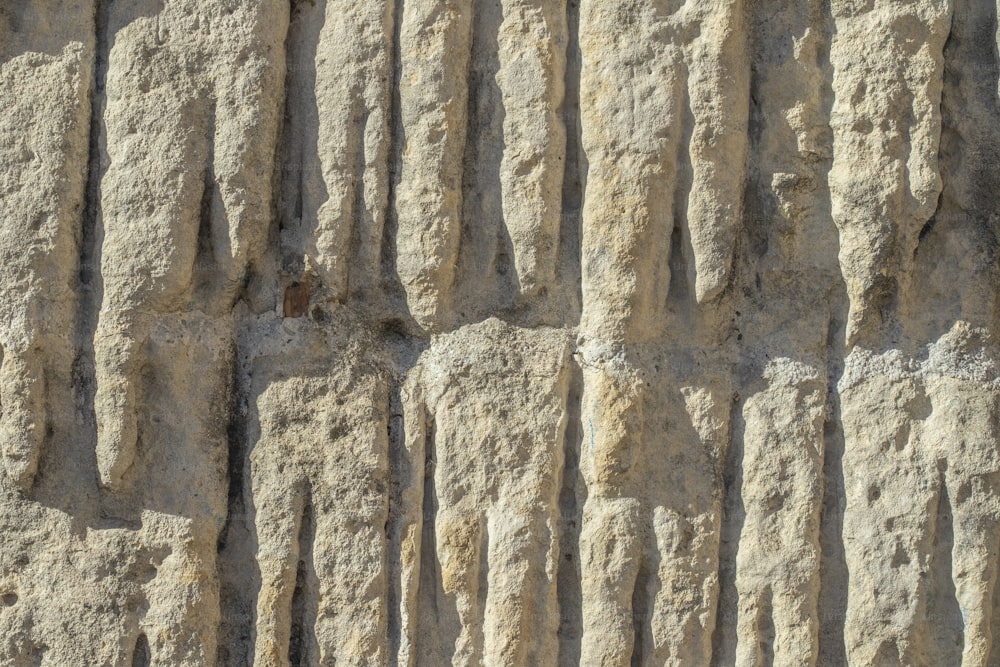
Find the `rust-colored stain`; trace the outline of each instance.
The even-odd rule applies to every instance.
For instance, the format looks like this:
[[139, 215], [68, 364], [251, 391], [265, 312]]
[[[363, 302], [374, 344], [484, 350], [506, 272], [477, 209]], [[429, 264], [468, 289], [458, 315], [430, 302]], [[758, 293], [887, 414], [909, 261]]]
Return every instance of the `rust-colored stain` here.
[[296, 282], [288, 286], [285, 290], [283, 306], [284, 317], [301, 317], [307, 312], [309, 303], [309, 287], [305, 284]]

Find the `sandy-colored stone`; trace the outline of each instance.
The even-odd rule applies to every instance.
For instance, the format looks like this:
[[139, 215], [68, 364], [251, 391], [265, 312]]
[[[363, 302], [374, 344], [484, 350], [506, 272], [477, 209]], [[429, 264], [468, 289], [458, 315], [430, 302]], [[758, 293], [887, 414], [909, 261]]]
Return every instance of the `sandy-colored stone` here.
[[94, 48], [93, 7], [83, 2], [52, 2], [35, 6], [31, 3], [0, 9], [0, 84], [4, 91], [0, 104], [0, 194], [3, 198], [4, 223], [0, 232], [2, 285], [0, 339], [0, 396], [3, 463], [9, 477], [18, 484], [30, 488], [47, 435], [49, 402], [46, 380], [58, 365], [64, 376], [72, 363], [72, 332], [76, 316], [72, 288], [77, 279], [79, 224], [84, 197], [89, 121], [89, 95], [93, 84]]
[[[554, 330], [524, 330], [493, 319], [436, 338], [411, 373], [402, 408], [407, 415], [406, 467], [410, 472], [401, 494], [414, 505], [401, 508], [394, 533], [406, 542], [396, 546], [412, 556], [399, 564], [401, 615], [409, 622], [401, 630], [399, 664], [552, 664], [558, 656], [556, 571], [558, 566], [558, 495], [560, 490], [568, 384], [568, 341], [565, 332]], [[485, 400], [467, 401], [469, 395], [481, 396]]]
[[1000, 30], [996, 0], [134, 0], [0, 0], [0, 664], [13, 666], [394, 665], [965, 667], [1000, 665], [1000, 96]]

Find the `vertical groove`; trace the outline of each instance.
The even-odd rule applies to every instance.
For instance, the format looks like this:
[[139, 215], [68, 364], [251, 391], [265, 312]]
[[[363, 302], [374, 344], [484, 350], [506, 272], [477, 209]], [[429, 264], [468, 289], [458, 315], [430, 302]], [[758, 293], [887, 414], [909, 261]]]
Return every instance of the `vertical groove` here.
[[[366, 138], [370, 116], [370, 112], [366, 107], [367, 102], [360, 91], [354, 96], [361, 109], [356, 138], [357, 145], [351, 148], [353, 166], [352, 175], [353, 182], [351, 227], [347, 246], [352, 249], [351, 257], [364, 257], [365, 249], [362, 247], [367, 240], [367, 235], [363, 233], [367, 226], [365, 219], [369, 214], [365, 199], [366, 147]], [[359, 267], [348, 259], [344, 288], [345, 298], [349, 298], [358, 281], [355, 269], [359, 269], [366, 275], [375, 268], [366, 264]]]
[[947, 466], [941, 464], [938, 499], [934, 509], [933, 534], [930, 544], [929, 564], [930, 562], [928, 601], [925, 613], [931, 646], [932, 663], [939, 665], [961, 665], [964, 642], [964, 617], [957, 598], [955, 582], [953, 578], [953, 560], [952, 551], [955, 545], [952, 505], [947, 484], [945, 470]]
[[581, 477], [580, 462], [582, 437], [581, 402], [583, 387], [582, 371], [576, 361], [571, 358], [569, 385], [567, 397], [567, 424], [564, 436], [564, 461], [559, 500], [562, 523], [560, 534], [560, 558], [557, 570], [557, 597], [560, 615], [558, 632], [559, 642], [559, 666], [564, 667], [579, 665], [582, 628], [582, 586], [579, 563], [580, 551], [579, 539], [585, 490]]
[[291, 601], [291, 627], [288, 650], [288, 658], [291, 665], [313, 664], [320, 657], [313, 654], [315, 639], [314, 635], [315, 609], [311, 610], [318, 594], [312, 562], [312, 553], [315, 534], [315, 520], [310, 487], [307, 483], [303, 490], [302, 513], [299, 527], [295, 586]]
[[246, 590], [245, 582], [247, 577], [259, 579], [247, 522], [247, 508], [245, 500], [247, 440], [248, 390], [243, 384], [238, 341], [232, 351], [232, 375], [229, 383], [230, 393], [228, 413], [227, 442], [228, 446], [226, 471], [227, 495], [226, 517], [219, 535], [217, 546], [216, 575], [219, 582], [220, 607], [222, 619], [219, 635], [229, 640], [219, 642], [218, 662], [222, 665], [238, 664], [237, 656], [248, 656], [252, 645], [251, 633], [253, 622], [253, 595]]
[[[89, 443], [92, 452], [97, 430], [94, 400], [96, 391], [94, 337], [98, 313], [103, 295], [100, 270], [101, 210], [101, 182], [103, 174], [104, 128], [103, 118], [110, 51], [109, 40], [109, 7], [111, 0], [95, 0], [94, 28], [95, 32], [95, 57], [93, 81], [90, 94], [90, 122], [88, 144], [88, 159], [80, 240], [79, 274], [80, 290], [76, 323], [78, 339], [73, 371], [73, 383], [77, 393], [77, 405], [81, 406], [83, 429], [86, 434], [84, 441]], [[95, 466], [93, 475], [96, 479], [96, 457], [87, 460]]]
[[389, 0], [393, 3], [392, 38], [391, 42], [392, 78], [389, 111], [388, 189], [385, 215], [379, 252], [380, 262], [380, 291], [386, 301], [385, 308], [387, 312], [404, 310], [400, 306], [406, 303], [397, 267], [397, 245], [398, 221], [397, 198], [398, 188], [402, 175], [402, 158], [405, 145], [405, 131], [402, 120], [400, 92], [400, 85], [402, 73], [401, 54], [401, 30], [404, 8], [404, 0]]
[[773, 667], [775, 660], [775, 650], [776, 630], [773, 616], [774, 614], [773, 593], [771, 588], [767, 588], [762, 592], [758, 613], [756, 627], [759, 644], [757, 648], [760, 667]]
[[399, 507], [404, 501], [402, 486], [407, 483], [401, 479], [406, 468], [405, 445], [405, 429], [401, 391], [401, 380], [398, 376], [390, 389], [388, 429], [389, 469], [391, 492], [389, 498], [389, 526], [387, 538], [388, 551], [387, 562], [390, 579], [387, 595], [387, 627], [389, 654], [389, 664], [398, 667], [404, 629], [403, 628], [402, 608], [404, 603], [401, 578], [403, 569], [402, 556], [402, 532], [399, 525], [405, 508]]
[[[914, 284], [911, 297], [911, 313], [943, 321], [925, 334], [928, 339], [937, 339], [951, 320], [964, 318], [979, 326], [992, 326], [996, 322], [998, 307], [996, 290], [981, 290], [979, 285], [997, 280], [997, 257], [1000, 252], [1000, 227], [996, 226], [993, 200], [1000, 184], [995, 165], [1000, 156], [1000, 134], [996, 129], [1000, 116], [996, 87], [1000, 74], [997, 47], [993, 37], [997, 23], [996, 4], [964, 0], [955, 0], [951, 27], [943, 49], [943, 83], [940, 107], [941, 133], [938, 151], [938, 164], [942, 185], [936, 211], [919, 232], [914, 250]], [[939, 293], [932, 303], [928, 301], [927, 284]], [[957, 262], [973, 269], [969, 271], [954, 271]], [[936, 286], [945, 282], [949, 288], [942, 290]], [[944, 278], [940, 271], [949, 269], [950, 273]]]
[[[667, 287], [666, 306], [676, 322], [667, 324], [688, 330], [690, 323], [693, 298], [694, 259], [688, 215], [688, 208], [694, 181], [693, 167], [689, 148], [693, 137], [695, 121], [691, 108], [690, 94], [686, 86], [681, 86], [678, 115], [679, 119], [678, 138], [676, 145], [675, 169], [672, 199], [664, 204], [671, 208], [671, 223], [670, 236], [666, 246], [669, 283]], [[684, 64], [678, 64], [685, 71], [677, 75], [685, 81], [689, 75]]]
[[[216, 578], [219, 583], [219, 603], [222, 621], [219, 628], [218, 665], [242, 665], [253, 653], [253, 644], [255, 595], [246, 585], [247, 579], [260, 585], [260, 572], [251, 535], [253, 519], [247, 504], [250, 485], [248, 471], [250, 445], [248, 432], [250, 409], [249, 369], [245, 367], [249, 354], [241, 337], [243, 332], [237, 322], [232, 340], [226, 437], [227, 447], [225, 482], [227, 486], [226, 514], [217, 542]], [[300, 221], [302, 204], [301, 177], [302, 158], [301, 143], [295, 139], [292, 151], [287, 146], [293, 135], [289, 108], [293, 91], [294, 55], [288, 44], [296, 37], [293, 33], [297, 0], [291, 0], [284, 40], [281, 44], [285, 70], [280, 93], [280, 107], [283, 119], [278, 125], [271, 175], [273, 195], [270, 199], [271, 219], [276, 223], [267, 230], [266, 238], [277, 247], [277, 266], [284, 268], [282, 232], [292, 224], [289, 215], [289, 186], [292, 191], [293, 220]], [[216, 105], [213, 101], [210, 111], [212, 134], [209, 140], [198, 240], [198, 266], [204, 256], [211, 253], [211, 205], [216, 192], [214, 170]], [[291, 173], [288, 166], [295, 163], [299, 171]]]
[[278, 238], [279, 264], [281, 272], [298, 277], [304, 265], [304, 248], [301, 237], [305, 202], [305, 158], [303, 130], [299, 126], [299, 115], [294, 108], [294, 100], [304, 92], [294, 85], [300, 81], [298, 55], [295, 47], [303, 40], [298, 24], [304, 2], [291, 0], [289, 22], [284, 43], [285, 69], [282, 110], [283, 117], [279, 131], [279, 140], [276, 145], [275, 178], [277, 196], [273, 198], [276, 209], [275, 218], [278, 222]]
[[693, 316], [693, 295], [688, 268], [692, 265], [690, 261], [690, 246], [684, 224], [685, 217], [680, 213], [674, 216], [674, 223], [670, 232], [669, 243], [669, 256], [667, 260], [670, 279], [667, 295], [666, 307], [672, 315], [672, 322], [667, 323], [671, 331], [679, 333], [690, 329]]
[[421, 613], [419, 588], [424, 567], [422, 538], [425, 479], [427, 428], [426, 412], [419, 380], [422, 372], [414, 366], [421, 351], [408, 343], [398, 321], [384, 328], [385, 340], [393, 354], [395, 381], [390, 395], [389, 450], [391, 492], [389, 506], [390, 536], [388, 551], [388, 565], [391, 578], [388, 625], [390, 653], [389, 664], [395, 667], [413, 667], [417, 658], [419, 623]]
[[650, 598], [650, 584], [655, 579], [648, 563], [644, 558], [638, 569], [633, 588], [631, 601], [632, 613], [633, 644], [631, 662], [631, 667], [643, 667], [651, 653], [652, 645]]
[[744, 451], [744, 439], [743, 402], [738, 394], [734, 397], [730, 419], [730, 438], [723, 474], [723, 507], [719, 545], [719, 576], [718, 609], [712, 639], [712, 665], [719, 667], [736, 664], [737, 634], [736, 630], [739, 617], [739, 593], [736, 587], [737, 561], [746, 513], [743, 501]]
[[[439, 506], [435, 481], [436, 469], [436, 425], [432, 415], [427, 415], [425, 432], [422, 519], [422, 531], [420, 561], [421, 566], [418, 574], [417, 607], [418, 612], [416, 639], [418, 645], [413, 648], [416, 664], [443, 664], [450, 661], [461, 627], [448, 627], [449, 621], [455, 620], [444, 615], [458, 617], [450, 608], [444, 609], [446, 604], [437, 541], [437, 517]], [[442, 636], [442, 632], [448, 632], [447, 636]]]
[[151, 661], [151, 657], [150, 648], [147, 637], [144, 633], [140, 633], [136, 640], [131, 659], [130, 667], [150, 667]]
[[[825, 351], [827, 382], [827, 402], [823, 433], [823, 492], [820, 516], [820, 563], [818, 665], [847, 664], [845, 633], [847, 610], [848, 572], [844, 538], [844, 514], [846, 507], [846, 495], [843, 460], [845, 449], [845, 436], [841, 414], [840, 382], [843, 375], [850, 304], [846, 286], [839, 272], [839, 260], [832, 265], [834, 280], [827, 297], [830, 313]], [[834, 101], [831, 53], [834, 28], [831, 0], [816, 0], [812, 24], [820, 31], [822, 42], [817, 64], [821, 77], [820, 99], [822, 116], [829, 128]], [[837, 252], [830, 253], [835, 259], [839, 252], [839, 241], [831, 210], [833, 201], [829, 187], [829, 172], [832, 166], [832, 134], [824, 142], [830, 151], [823, 162], [824, 206], [823, 223]]]
[[838, 297], [830, 296], [831, 308], [839, 315], [831, 319], [827, 343], [827, 412], [823, 430], [824, 448], [823, 475], [824, 484], [820, 523], [820, 545], [819, 638], [818, 665], [847, 664], [845, 637], [848, 573], [844, 542], [844, 512], [846, 504], [843, 463], [845, 444], [838, 384], [843, 373], [844, 340], [847, 312], [847, 295], [841, 287]]
[[582, 211], [585, 194], [586, 159], [582, 149], [582, 132], [580, 110], [580, 83], [582, 63], [579, 36], [579, 0], [566, 0], [566, 11], [567, 41], [564, 78], [564, 94], [561, 112], [566, 137], [561, 208], [562, 216], [559, 238], [560, 247], [559, 264], [562, 274], [556, 283], [573, 286], [567, 289], [563, 324], [571, 326], [579, 323], [582, 300], [581, 287], [581, 273]]
[[210, 107], [208, 114], [209, 135], [207, 139], [207, 154], [203, 178], [204, 182], [199, 211], [199, 223], [197, 235], [197, 247], [195, 263], [195, 286], [204, 285], [213, 279], [213, 274], [216, 264], [214, 257], [213, 222], [214, 200], [216, 196], [216, 182], [214, 169], [215, 159], [215, 138], [216, 108], [214, 102]]
[[[459, 251], [455, 282], [456, 300], [461, 305], [457, 324], [481, 319], [498, 304], [504, 305], [516, 291], [517, 283], [514, 267], [514, 252], [503, 207], [501, 172], [506, 146], [504, 94], [497, 82], [501, 67], [499, 33], [503, 17], [503, 9], [499, 0], [495, 2], [476, 3], [472, 12], [466, 115], [467, 127], [462, 155], [461, 212]], [[465, 294], [467, 287], [472, 287], [471, 293]]]
[[[99, 275], [98, 222], [100, 214], [101, 198], [100, 185], [103, 168], [102, 149], [103, 112], [109, 54], [108, 37], [110, 0], [95, 0], [95, 53], [94, 76], [90, 100], [91, 110], [88, 149], [88, 160], [81, 235], [80, 280], [85, 289], [91, 293], [89, 300], [93, 301], [93, 293], [97, 288], [93, 281]], [[89, 324], [92, 317], [88, 317], [85, 321]]]

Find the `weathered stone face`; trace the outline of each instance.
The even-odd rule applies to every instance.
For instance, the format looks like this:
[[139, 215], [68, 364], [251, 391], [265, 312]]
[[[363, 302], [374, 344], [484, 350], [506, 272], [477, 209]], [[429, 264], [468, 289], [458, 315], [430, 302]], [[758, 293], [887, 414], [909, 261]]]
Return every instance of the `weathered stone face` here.
[[514, 665], [927, 665], [1000, 665], [1000, 170], [1000, 24], [995, 0], [26, 0], [0, 0], [0, 665], [35, 665]]

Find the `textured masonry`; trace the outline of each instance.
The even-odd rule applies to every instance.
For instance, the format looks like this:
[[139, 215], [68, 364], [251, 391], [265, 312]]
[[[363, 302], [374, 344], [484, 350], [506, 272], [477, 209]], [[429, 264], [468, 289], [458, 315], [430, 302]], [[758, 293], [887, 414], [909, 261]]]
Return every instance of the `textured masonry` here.
[[787, 666], [1000, 666], [1000, 20], [993, 0], [0, 0], [0, 665], [27, 666], [342, 665]]

